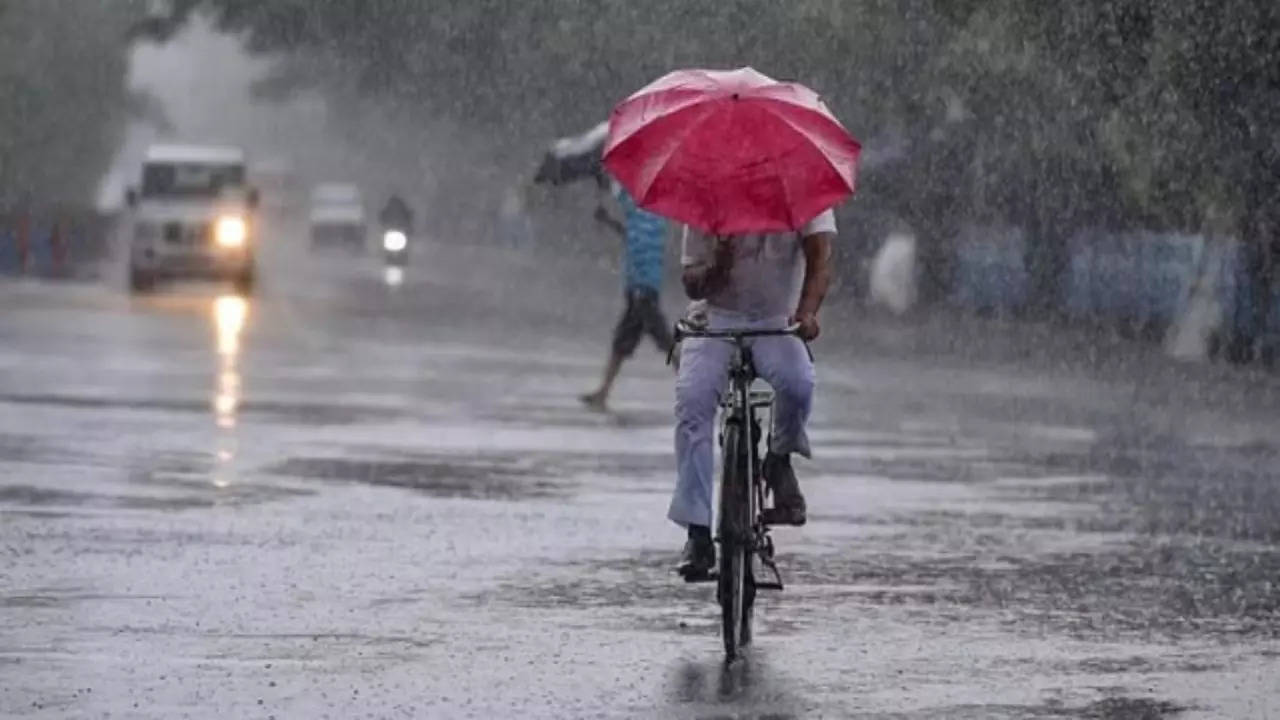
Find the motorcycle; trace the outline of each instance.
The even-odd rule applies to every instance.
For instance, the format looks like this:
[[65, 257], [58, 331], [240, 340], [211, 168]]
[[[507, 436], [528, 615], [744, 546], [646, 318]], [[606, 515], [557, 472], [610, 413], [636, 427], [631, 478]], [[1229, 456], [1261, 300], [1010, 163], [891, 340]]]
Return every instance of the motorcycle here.
[[393, 227], [384, 228], [381, 240], [382, 253], [385, 265], [393, 267], [404, 267], [408, 263], [409, 245], [409, 235], [405, 229]]

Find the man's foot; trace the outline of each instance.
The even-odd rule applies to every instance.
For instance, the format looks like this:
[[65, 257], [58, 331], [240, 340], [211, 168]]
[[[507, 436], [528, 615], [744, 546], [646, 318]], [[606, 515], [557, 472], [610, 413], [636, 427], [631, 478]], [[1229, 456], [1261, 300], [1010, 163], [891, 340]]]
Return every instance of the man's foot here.
[[716, 563], [716, 552], [714, 543], [710, 534], [709, 528], [701, 526], [689, 526], [689, 537], [684, 547], [677, 571], [686, 581], [691, 582], [708, 578]]
[[790, 525], [799, 526], [804, 525], [807, 519], [807, 511], [805, 499], [800, 490], [796, 476], [792, 468], [789, 455], [781, 455], [770, 452], [766, 456], [761, 469], [773, 499], [773, 507], [763, 512], [764, 523], [771, 525]]
[[580, 396], [580, 401], [589, 409], [601, 412], [607, 411], [606, 399], [604, 395], [597, 391]]

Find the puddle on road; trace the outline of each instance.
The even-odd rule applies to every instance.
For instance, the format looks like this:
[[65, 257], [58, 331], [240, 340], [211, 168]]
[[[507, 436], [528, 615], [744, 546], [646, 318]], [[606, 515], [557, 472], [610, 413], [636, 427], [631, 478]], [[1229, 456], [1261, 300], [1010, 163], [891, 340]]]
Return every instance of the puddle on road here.
[[[234, 483], [217, 483], [225, 463], [214, 454], [198, 452], [170, 452], [125, 459], [99, 458], [95, 464], [112, 468], [105, 477], [98, 477], [100, 470], [94, 468], [88, 487], [80, 481], [80, 473], [56, 477], [57, 486], [43, 478], [0, 485], [0, 502], [6, 512], [21, 512], [20, 508], [114, 508], [130, 510], [184, 510], [259, 503], [312, 494], [312, 490], [246, 481], [238, 478]], [[82, 464], [83, 458], [65, 457], [59, 452], [48, 452], [48, 464]], [[20, 473], [10, 471], [11, 478]]]
[[0, 395], [0, 403], [50, 406], [75, 409], [136, 410], [155, 410], [175, 412], [206, 412], [208, 405], [205, 401], [193, 399], [130, 398], [84, 395], [30, 394], [5, 393]]
[[747, 718], [754, 720], [792, 720], [810, 715], [814, 708], [802, 698], [796, 682], [785, 673], [770, 664], [763, 653], [756, 653], [728, 666], [721, 662], [681, 660], [670, 670], [665, 693], [667, 701], [678, 707], [695, 710], [698, 720], [739, 720]]
[[12, 592], [6, 595], [0, 595], [0, 608], [46, 609], [51, 608], [63, 608], [79, 602], [117, 601], [122, 602], [145, 602], [170, 599], [160, 595], [116, 594], [96, 592], [84, 587], [40, 587]]
[[115, 508], [129, 510], [171, 510], [207, 509], [220, 506], [258, 503], [307, 493], [307, 491], [273, 486], [240, 483], [224, 488], [216, 488], [206, 480], [202, 483], [191, 483], [187, 488], [200, 491], [194, 494], [165, 496], [157, 495], [114, 494], [53, 488], [44, 488], [21, 484], [0, 486], [0, 505], [14, 505], [22, 507], [66, 507]]
[[10, 504], [24, 506], [51, 506], [106, 507], [134, 510], [180, 510], [211, 507], [219, 503], [213, 498], [187, 496], [165, 497], [129, 495], [116, 495], [48, 488], [42, 488], [26, 485], [0, 485], [0, 504]]
[[1169, 702], [1148, 698], [1117, 697], [1103, 700], [1069, 712], [1065, 712], [1058, 716], [1085, 718], [1091, 720], [1160, 720], [1178, 715], [1188, 709]]
[[[1015, 632], [1042, 633], [1046, 630], [1081, 639], [1156, 638], [1280, 638], [1280, 593], [1276, 592], [1275, 578], [1280, 576], [1280, 551], [1255, 552], [1196, 542], [1182, 543], [1139, 539], [1092, 552], [1020, 553], [1007, 537], [988, 554], [960, 553], [931, 558], [917, 557], [908, 552], [846, 553], [789, 556], [780, 560], [789, 579], [799, 586], [834, 586], [845, 600], [890, 605], [949, 605], [961, 609], [1002, 613], [1003, 623]], [[882, 587], [878, 592], [865, 592], [865, 586]]]
[[[215, 412], [227, 416], [232, 412], [241, 417], [247, 415], [285, 424], [318, 425], [346, 425], [369, 421], [387, 421], [401, 419], [407, 414], [403, 409], [366, 404], [269, 401], [256, 401], [249, 399], [237, 399], [233, 408], [229, 406], [228, 394], [222, 393], [214, 398]], [[210, 413], [210, 401], [206, 399], [116, 397], [91, 395], [26, 394], [5, 393], [0, 395], [0, 403], [47, 406], [74, 409], [96, 410], [153, 411], [199, 414]]]
[[0, 433], [0, 462], [15, 462], [35, 464], [82, 464], [95, 460], [94, 457], [80, 449], [76, 449], [50, 444], [45, 438], [38, 436]]
[[571, 493], [583, 482], [591, 482], [596, 489], [624, 487], [634, 491], [636, 482], [644, 483], [654, 475], [669, 473], [673, 460], [665, 451], [648, 453], [638, 451], [629, 453], [577, 451], [567, 452], [487, 452], [481, 455], [461, 452], [395, 452], [375, 445], [343, 446], [344, 457], [312, 456], [292, 457], [264, 469], [266, 473], [300, 478], [351, 482], [419, 491], [432, 496], [501, 500], [561, 496]]
[[314, 457], [292, 457], [265, 470], [272, 474], [329, 481], [342, 481], [419, 491], [433, 496], [484, 499], [520, 499], [556, 496], [569, 491], [564, 482], [545, 472], [526, 458], [487, 455], [482, 457], [442, 456], [411, 459], [369, 459]]

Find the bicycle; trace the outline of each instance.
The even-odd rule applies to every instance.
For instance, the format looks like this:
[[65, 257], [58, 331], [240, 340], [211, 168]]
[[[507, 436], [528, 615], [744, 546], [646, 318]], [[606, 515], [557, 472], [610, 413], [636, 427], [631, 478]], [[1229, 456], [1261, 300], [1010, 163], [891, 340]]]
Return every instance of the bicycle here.
[[[798, 326], [775, 330], [710, 330], [698, 328], [683, 320], [676, 323], [674, 337], [677, 344], [686, 338], [728, 339], [737, 347], [729, 369], [729, 388], [721, 400], [720, 440], [722, 459], [718, 521], [716, 541], [720, 546], [717, 572], [695, 581], [717, 582], [717, 599], [722, 611], [722, 633], [727, 663], [735, 660], [741, 649], [751, 643], [754, 603], [757, 590], [783, 590], [783, 581], [774, 559], [775, 548], [764, 516], [766, 487], [761, 468], [759, 447], [761, 432], [757, 410], [773, 407], [773, 391], [752, 391], [751, 386], [757, 378], [748, 341], [753, 338], [775, 336], [797, 336]], [[756, 579], [752, 561], [754, 556], [772, 575], [772, 580], [760, 581]]]

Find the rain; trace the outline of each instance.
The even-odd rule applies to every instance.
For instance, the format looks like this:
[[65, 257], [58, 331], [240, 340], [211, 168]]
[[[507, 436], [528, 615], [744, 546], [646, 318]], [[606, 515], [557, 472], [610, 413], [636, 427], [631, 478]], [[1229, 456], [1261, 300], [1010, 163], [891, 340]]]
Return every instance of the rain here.
[[584, 3], [568, 0], [0, 0], [0, 718], [1092, 718], [1097, 720], [1280, 717], [1280, 5], [1271, 0], [1096, 0], [1054, 5], [995, 0], [666, 0]]

